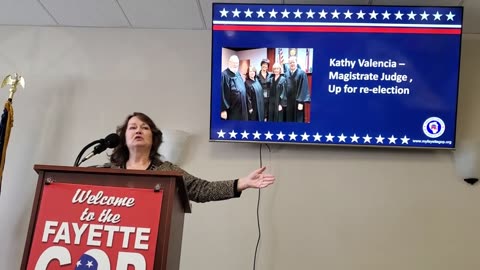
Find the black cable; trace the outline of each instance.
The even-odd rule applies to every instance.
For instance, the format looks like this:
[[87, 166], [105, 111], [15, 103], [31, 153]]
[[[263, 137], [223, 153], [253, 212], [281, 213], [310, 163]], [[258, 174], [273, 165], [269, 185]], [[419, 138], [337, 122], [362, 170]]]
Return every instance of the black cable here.
[[[256, 212], [257, 216], [257, 217], [258, 237], [255, 250], [253, 266], [253, 270], [257, 269], [256, 268], [256, 260], [258, 249], [261, 237], [261, 231], [259, 214], [259, 210], [261, 194], [261, 190], [259, 187], [258, 191], [257, 208]], [[259, 156], [260, 168], [263, 167], [262, 150], [262, 146], [265, 145], [268, 149], [268, 150], [271, 154], [271, 150], [269, 145], [267, 144], [261, 144], [260, 147], [259, 152]]]
[[80, 160], [83, 155], [87, 149], [96, 144], [101, 142], [101, 140], [96, 140], [88, 144], [83, 148], [82, 149], [78, 155], [74, 163], [74, 167], [78, 167], [81, 163]]

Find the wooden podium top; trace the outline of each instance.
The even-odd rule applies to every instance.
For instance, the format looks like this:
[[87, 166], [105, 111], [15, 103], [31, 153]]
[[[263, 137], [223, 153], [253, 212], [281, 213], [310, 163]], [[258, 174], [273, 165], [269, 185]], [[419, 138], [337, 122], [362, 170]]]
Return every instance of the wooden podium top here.
[[164, 171], [142, 170], [137, 170], [115, 169], [99, 167], [81, 167], [65, 166], [49, 165], [35, 164], [34, 169], [38, 174], [40, 170], [41, 171], [71, 172], [95, 173], [118, 174], [122, 174], [122, 175], [126, 174], [133, 175], [154, 175], [165, 176], [184, 177], [180, 172], [172, 171]]
[[121, 175], [144, 176], [151, 176], [170, 177], [174, 177], [175, 181], [182, 204], [184, 208], [185, 213], [191, 213], [191, 205], [188, 196], [184, 181], [183, 176], [180, 172], [172, 171], [165, 171], [143, 170], [135, 170], [117, 169], [97, 167], [79, 167], [67, 166], [47, 165], [37, 164], [32, 168], [39, 174], [42, 172], [74, 173], [98, 174], [99, 175], [103, 174], [108, 175]]

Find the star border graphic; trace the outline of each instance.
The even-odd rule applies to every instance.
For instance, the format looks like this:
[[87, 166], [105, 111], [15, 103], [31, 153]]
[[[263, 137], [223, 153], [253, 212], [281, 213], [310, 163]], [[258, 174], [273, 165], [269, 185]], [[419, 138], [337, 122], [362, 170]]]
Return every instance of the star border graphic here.
[[334, 133], [330, 132], [326, 133], [312, 132], [308, 133], [305, 131], [297, 133], [295, 131], [287, 132], [280, 131], [276, 133], [271, 131], [263, 132], [259, 132], [259, 130], [251, 131], [244, 129], [241, 132], [234, 129], [221, 129], [216, 132], [216, 139], [222, 139], [226, 141], [244, 141], [289, 142], [323, 144], [372, 145], [410, 145], [411, 138], [406, 135], [400, 136], [392, 134], [388, 136], [385, 136], [381, 134], [357, 133], [350, 134], [342, 133]]

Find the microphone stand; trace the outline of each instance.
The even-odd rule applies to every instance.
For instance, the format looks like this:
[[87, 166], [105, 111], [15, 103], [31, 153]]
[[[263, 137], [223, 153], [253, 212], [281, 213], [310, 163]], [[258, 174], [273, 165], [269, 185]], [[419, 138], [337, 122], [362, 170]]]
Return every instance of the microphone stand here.
[[102, 139], [98, 139], [100, 140], [96, 140], [88, 144], [81, 150], [76, 159], [74, 165], [74, 167], [78, 167], [81, 164], [80, 159], [88, 148], [89, 148], [95, 144], [100, 143], [104, 140]]

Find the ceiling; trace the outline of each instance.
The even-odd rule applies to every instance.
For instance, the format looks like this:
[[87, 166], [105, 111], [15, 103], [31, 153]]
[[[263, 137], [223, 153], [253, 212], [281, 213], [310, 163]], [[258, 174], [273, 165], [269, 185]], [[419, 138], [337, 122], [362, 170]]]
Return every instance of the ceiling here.
[[63, 27], [106, 27], [129, 28], [170, 29], [181, 29], [200, 30], [211, 29], [211, 14], [212, 2], [249, 3], [282, 4], [315, 4], [392, 5], [403, 5], [454, 6], [464, 6], [464, 23], [463, 34], [480, 34], [480, 0], [474, 0], [271, 0], [253, 1], [243, 0], [226, 1], [204, 0], [0, 0], [0, 25], [44, 26]]

